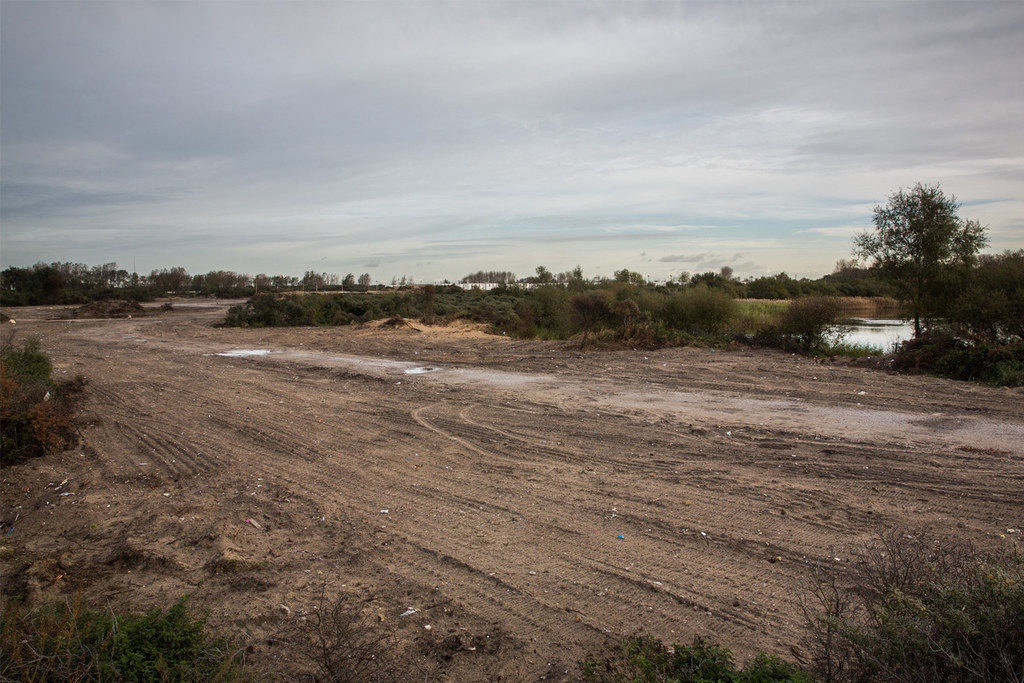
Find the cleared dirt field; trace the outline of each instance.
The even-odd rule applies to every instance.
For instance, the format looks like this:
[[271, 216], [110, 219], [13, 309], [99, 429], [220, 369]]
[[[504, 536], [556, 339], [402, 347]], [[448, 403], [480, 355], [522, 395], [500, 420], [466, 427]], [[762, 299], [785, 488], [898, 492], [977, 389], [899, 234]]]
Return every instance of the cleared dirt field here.
[[[1024, 541], [1024, 391], [887, 373], [760, 350], [726, 352], [697, 349], [587, 351], [558, 343], [509, 340], [468, 327], [364, 327], [249, 330], [216, 328], [229, 302], [176, 302], [172, 312], [149, 306], [147, 317], [115, 320], [51, 320], [60, 309], [10, 310], [20, 339], [38, 335], [55, 362], [56, 377], [86, 376], [81, 445], [76, 450], [2, 470], [3, 591], [27, 591], [38, 600], [83, 589], [93, 600], [152, 607], [190, 592], [194, 605], [210, 609], [212, 627], [236, 633], [262, 668], [295, 676], [312, 670], [283, 634], [312, 614], [322, 595], [349, 598], [372, 627], [395, 631], [395, 654], [422, 677], [460, 680], [572, 678], [580, 658], [641, 629], [670, 642], [705, 635], [733, 650], [740, 663], [760, 649], [793, 659], [804, 633], [799, 603], [815, 561], [849, 565], [861, 548], [887, 529], [921, 530], [985, 547]], [[234, 350], [264, 350], [264, 355], [216, 355]]]

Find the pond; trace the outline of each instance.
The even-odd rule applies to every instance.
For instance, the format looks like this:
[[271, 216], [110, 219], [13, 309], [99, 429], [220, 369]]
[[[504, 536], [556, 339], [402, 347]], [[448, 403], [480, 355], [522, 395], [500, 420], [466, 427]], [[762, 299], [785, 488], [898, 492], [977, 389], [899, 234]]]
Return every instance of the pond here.
[[912, 321], [897, 319], [855, 318], [847, 321], [847, 325], [851, 328], [850, 332], [843, 337], [843, 342], [852, 345], [880, 348], [886, 353], [892, 352], [896, 344], [909, 339], [913, 337], [914, 327]]

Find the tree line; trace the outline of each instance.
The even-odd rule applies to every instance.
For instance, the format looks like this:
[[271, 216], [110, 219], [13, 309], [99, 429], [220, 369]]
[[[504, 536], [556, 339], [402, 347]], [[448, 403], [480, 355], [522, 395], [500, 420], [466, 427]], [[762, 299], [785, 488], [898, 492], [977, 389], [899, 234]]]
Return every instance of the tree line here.
[[246, 297], [262, 292], [306, 291], [369, 291], [374, 287], [370, 273], [364, 273], [356, 277], [352, 272], [342, 277], [334, 274], [306, 271], [302, 277], [264, 274], [251, 275], [224, 270], [216, 270], [201, 274], [191, 274], [183, 267], [153, 269], [149, 275], [130, 273], [113, 262], [91, 267], [85, 264], [66, 262], [40, 263], [28, 267], [9, 267], [0, 273], [0, 306], [81, 304], [97, 300], [116, 298], [145, 301], [166, 295], [218, 297]]

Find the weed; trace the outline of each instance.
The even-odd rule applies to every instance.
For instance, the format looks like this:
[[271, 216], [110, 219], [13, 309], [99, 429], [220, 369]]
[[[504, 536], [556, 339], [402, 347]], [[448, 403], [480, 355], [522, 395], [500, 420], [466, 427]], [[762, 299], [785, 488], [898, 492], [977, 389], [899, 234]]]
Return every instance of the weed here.
[[75, 599], [47, 605], [27, 613], [17, 601], [8, 602], [3, 609], [0, 633], [0, 677], [4, 680], [48, 680], [203, 681], [232, 681], [245, 679], [241, 663], [226, 641], [205, 635], [206, 617], [193, 618], [188, 615], [188, 597], [183, 597], [166, 610], [158, 609], [144, 615], [118, 615], [113, 612], [89, 609], [79, 594]]
[[842, 356], [858, 358], [884, 355], [883, 348], [864, 344], [855, 344], [840, 341], [828, 345], [824, 352], [830, 356]]
[[645, 635], [639, 635], [625, 641], [616, 655], [599, 660], [589, 659], [579, 664], [584, 680], [609, 683], [622, 681], [645, 682], [671, 681], [681, 683], [768, 683], [777, 682], [810, 683], [811, 678], [793, 665], [761, 652], [748, 666], [740, 670], [735, 667], [730, 650], [697, 637], [689, 647], [675, 643], [669, 648], [658, 639]]

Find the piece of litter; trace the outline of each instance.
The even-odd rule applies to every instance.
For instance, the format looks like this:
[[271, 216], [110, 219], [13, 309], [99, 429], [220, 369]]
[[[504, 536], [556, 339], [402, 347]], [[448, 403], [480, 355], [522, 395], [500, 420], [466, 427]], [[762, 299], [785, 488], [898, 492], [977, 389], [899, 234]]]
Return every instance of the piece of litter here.
[[251, 519], [246, 519], [245, 521], [252, 526], [258, 530], [262, 530], [263, 527], [257, 522]]
[[428, 631], [432, 630], [432, 626], [428, 624], [426, 625], [424, 625], [424, 629]]
[[389, 514], [389, 509], [384, 509], [380, 510], [381, 515], [382, 514]]
[[63, 492], [65, 493], [61, 493], [60, 496], [63, 497], [73, 495], [73, 493], [69, 492]]
[[617, 539], [624, 539], [624, 535], [620, 535], [622, 534], [616, 536]]
[[416, 613], [418, 611], [415, 609], [410, 607], [408, 610], [400, 614], [401, 617], [409, 616]]

